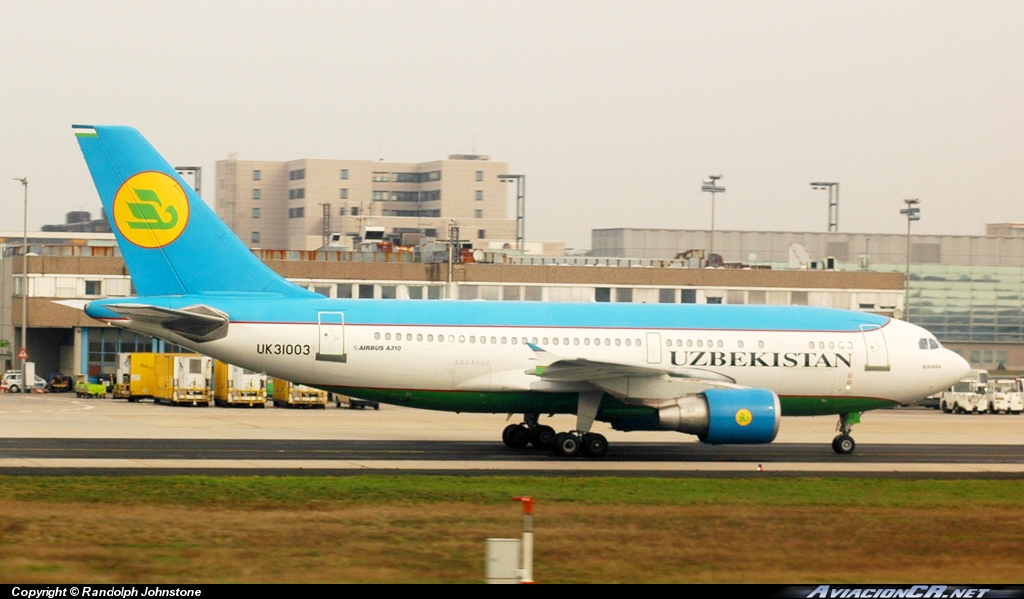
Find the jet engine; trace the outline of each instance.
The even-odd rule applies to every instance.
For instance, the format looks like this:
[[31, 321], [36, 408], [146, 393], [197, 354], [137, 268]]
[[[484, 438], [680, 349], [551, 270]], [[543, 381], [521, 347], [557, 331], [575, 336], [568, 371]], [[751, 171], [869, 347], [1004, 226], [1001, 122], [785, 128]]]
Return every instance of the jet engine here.
[[778, 396], [769, 389], [710, 389], [696, 395], [682, 397], [661, 406], [658, 411], [658, 428], [697, 435], [702, 442], [712, 444], [755, 444], [772, 442], [777, 435], [781, 413]]

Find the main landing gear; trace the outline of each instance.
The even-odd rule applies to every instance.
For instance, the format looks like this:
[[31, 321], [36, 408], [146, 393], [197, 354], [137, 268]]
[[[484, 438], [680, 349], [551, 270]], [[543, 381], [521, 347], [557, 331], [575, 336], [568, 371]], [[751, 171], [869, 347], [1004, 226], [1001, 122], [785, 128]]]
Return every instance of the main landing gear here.
[[850, 434], [853, 424], [860, 419], [856, 413], [852, 419], [849, 414], [840, 414], [837, 429], [840, 433], [832, 440], [832, 447], [835, 453], [844, 455], [853, 453], [856, 447], [856, 443]]
[[558, 433], [553, 428], [538, 423], [539, 414], [524, 414], [524, 423], [508, 425], [503, 431], [502, 439], [506, 446], [515, 449], [520, 449], [530, 445], [539, 449], [550, 448], [555, 456], [574, 457], [581, 455], [588, 457], [602, 457], [608, 452], [608, 441], [603, 435], [589, 432], [596, 416], [603, 391], [579, 393], [576, 430]]

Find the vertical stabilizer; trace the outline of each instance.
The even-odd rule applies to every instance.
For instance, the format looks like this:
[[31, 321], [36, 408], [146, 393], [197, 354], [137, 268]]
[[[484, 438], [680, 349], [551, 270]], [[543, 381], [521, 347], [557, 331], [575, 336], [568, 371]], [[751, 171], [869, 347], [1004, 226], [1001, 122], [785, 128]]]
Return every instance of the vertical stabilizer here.
[[316, 294], [288, 282], [263, 264], [234, 234], [178, 174], [135, 129], [127, 127], [74, 125], [76, 136], [136, 289], [140, 295], [255, 294], [267, 293], [297, 297], [311, 297]]

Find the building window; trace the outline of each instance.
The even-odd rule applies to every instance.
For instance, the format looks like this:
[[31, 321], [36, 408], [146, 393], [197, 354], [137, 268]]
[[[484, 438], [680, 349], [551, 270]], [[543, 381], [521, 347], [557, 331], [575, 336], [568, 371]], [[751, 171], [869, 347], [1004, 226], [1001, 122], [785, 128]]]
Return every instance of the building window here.
[[304, 207], [297, 208], [293, 208], [289, 209], [289, 218], [304, 218]]
[[685, 303], [692, 304], [696, 303], [696, 289], [682, 289], [680, 292], [680, 299], [681, 303]]
[[709, 304], [722, 304], [722, 297], [707, 297], [706, 299], [706, 303]]
[[98, 296], [102, 294], [102, 281], [98, 280], [85, 280], [85, 295], [90, 296]]
[[336, 284], [336, 297], [339, 298], [348, 299], [352, 298], [352, 284], [346, 283]]
[[340, 191], [340, 199], [347, 199], [348, 197], [348, 189], [343, 187]]
[[479, 219], [483, 218], [483, 210], [475, 210], [475, 218]]
[[374, 299], [374, 287], [372, 284], [368, 285], [364, 284], [360, 284], [358, 287], [358, 295], [359, 299]]
[[289, 190], [289, 199], [303, 199], [305, 196], [305, 188], [299, 188], [297, 189], [293, 189]]
[[259, 189], [252, 189], [252, 198], [253, 200], [257, 200], [261, 199], [261, 190]]
[[261, 212], [260, 208], [257, 207], [252, 209], [252, 218], [255, 219], [259, 219], [260, 217], [260, 212]]
[[675, 303], [675, 289], [659, 289], [659, 303]]
[[485, 230], [482, 229], [477, 231], [477, 238], [480, 239], [484, 239], [486, 238], [486, 234]]
[[616, 302], [623, 303], [630, 303], [633, 301], [633, 297], [632, 288], [618, 288], [616, 291]]
[[257, 181], [261, 180], [261, 171], [259, 170], [253, 170], [252, 175], [252, 180]]
[[353, 216], [358, 216], [359, 214], [359, 207], [352, 207], [350, 211], [350, 215]]
[[301, 180], [305, 178], [305, 169], [297, 169], [289, 171], [289, 180]]
[[611, 301], [611, 288], [595, 288], [595, 302], [607, 303]]
[[480, 201], [484, 200], [483, 199], [483, 191], [481, 190], [476, 190], [475, 193], [475, 200]]
[[349, 179], [349, 174], [348, 169], [341, 169], [340, 172], [340, 179], [345, 180]]
[[389, 173], [383, 172], [374, 172], [372, 175], [372, 182], [388, 182], [390, 178]]
[[483, 171], [476, 171], [476, 181], [481, 182], [479, 181], [483, 181]]
[[372, 191], [372, 200], [377, 201], [383, 201], [388, 200], [389, 196], [389, 191]]
[[426, 237], [431, 237], [436, 238], [437, 236], [437, 229], [435, 228], [427, 228], [423, 230]]
[[256, 231], [253, 231], [251, 235], [251, 242], [254, 243], [259, 243], [260, 241], [260, 232]]

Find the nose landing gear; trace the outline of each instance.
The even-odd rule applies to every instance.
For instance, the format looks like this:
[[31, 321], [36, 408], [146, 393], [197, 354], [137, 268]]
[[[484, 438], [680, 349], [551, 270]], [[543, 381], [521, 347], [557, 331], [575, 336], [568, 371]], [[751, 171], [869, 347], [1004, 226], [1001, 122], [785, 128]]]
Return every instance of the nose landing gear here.
[[839, 414], [839, 421], [836, 429], [841, 433], [835, 437], [832, 442], [832, 448], [835, 453], [843, 455], [852, 454], [856, 448], [856, 444], [850, 433], [854, 424], [859, 422], [860, 413], [846, 414]]

